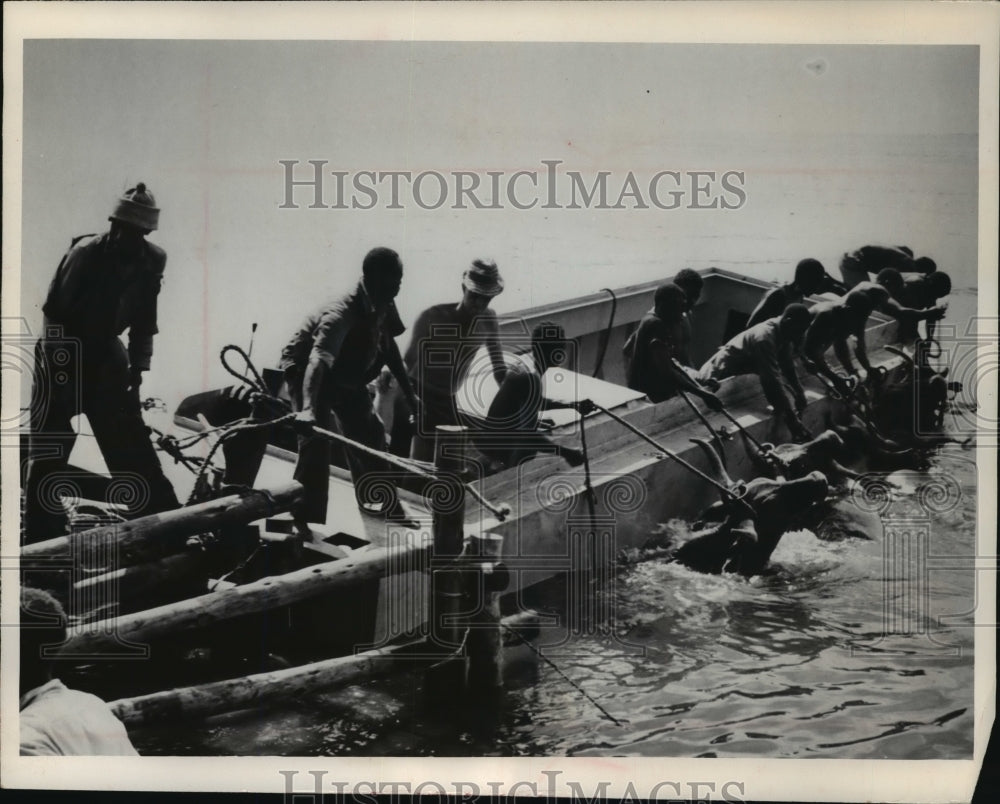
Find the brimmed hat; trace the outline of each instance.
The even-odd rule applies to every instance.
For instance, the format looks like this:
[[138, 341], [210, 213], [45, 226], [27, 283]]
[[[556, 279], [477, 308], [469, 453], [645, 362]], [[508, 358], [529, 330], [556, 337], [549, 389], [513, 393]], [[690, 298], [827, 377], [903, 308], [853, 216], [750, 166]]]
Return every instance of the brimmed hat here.
[[475, 260], [463, 275], [463, 287], [468, 291], [484, 296], [491, 297], [500, 294], [504, 288], [504, 283], [499, 273], [496, 263], [492, 261]]
[[146, 185], [140, 182], [133, 188], [126, 191], [118, 201], [109, 219], [122, 222], [145, 230], [152, 231], [157, 229], [159, 212], [153, 194], [147, 190]]

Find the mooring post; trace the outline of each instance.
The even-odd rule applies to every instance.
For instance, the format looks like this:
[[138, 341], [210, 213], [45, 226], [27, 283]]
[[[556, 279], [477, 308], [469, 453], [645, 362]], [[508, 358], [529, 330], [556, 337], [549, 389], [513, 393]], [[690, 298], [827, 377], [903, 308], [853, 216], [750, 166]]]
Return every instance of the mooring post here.
[[434, 648], [453, 652], [460, 648], [465, 629], [460, 621], [463, 608], [463, 573], [458, 561], [463, 549], [465, 512], [465, 487], [462, 481], [466, 467], [466, 428], [459, 426], [444, 425], [436, 427], [435, 466], [438, 478], [429, 490], [433, 528], [433, 547], [431, 562], [430, 640]]
[[473, 534], [466, 546], [465, 559], [466, 599], [471, 611], [466, 641], [468, 661], [467, 666], [467, 689], [472, 692], [489, 692], [502, 688], [503, 648], [499, 597], [501, 592], [507, 588], [509, 581], [509, 571], [501, 562], [504, 538], [496, 533]]

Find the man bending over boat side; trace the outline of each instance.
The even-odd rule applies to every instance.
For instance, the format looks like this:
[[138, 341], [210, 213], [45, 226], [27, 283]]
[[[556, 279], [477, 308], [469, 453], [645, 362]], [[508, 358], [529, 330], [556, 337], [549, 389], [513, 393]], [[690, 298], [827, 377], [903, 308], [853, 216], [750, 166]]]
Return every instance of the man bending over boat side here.
[[[802, 350], [803, 362], [810, 371], [821, 375], [831, 381], [836, 389], [843, 394], [849, 393], [848, 380], [858, 381], [858, 375], [851, 359], [847, 338], [864, 332], [867, 320], [873, 309], [873, 304], [867, 293], [851, 291], [843, 299], [820, 303], [810, 308], [811, 322], [804, 336]], [[846, 378], [832, 370], [825, 359], [825, 352], [832, 346], [839, 361], [847, 373]], [[866, 354], [858, 360], [870, 371]]]
[[[952, 286], [950, 276], [942, 270], [927, 274], [911, 273], [902, 273], [903, 285], [898, 296], [894, 296], [899, 303], [909, 308], [922, 309], [935, 305], [950, 294]], [[899, 333], [900, 340], [911, 340], [918, 337], [918, 328], [916, 322], [907, 322], [900, 326]], [[936, 327], [937, 318], [926, 318], [926, 338], [933, 339]]]
[[653, 403], [663, 401], [676, 395], [680, 391], [688, 391], [702, 398], [712, 410], [721, 410], [721, 403], [716, 396], [697, 383], [688, 372], [677, 363], [678, 346], [683, 342], [683, 319], [687, 301], [683, 290], [673, 283], [665, 283], [656, 289], [653, 310], [644, 315], [635, 334], [634, 343], [627, 369], [627, 381], [628, 387], [646, 394]]
[[67, 617], [60, 603], [49, 593], [29, 587], [21, 587], [21, 613], [19, 695], [20, 756], [138, 756], [123, 725], [106, 703], [95, 695], [68, 688], [57, 678], [53, 678], [53, 661], [42, 654], [45, 649], [51, 649], [65, 642]]
[[[854, 291], [866, 292], [873, 304], [874, 309], [891, 316], [899, 322], [899, 336], [901, 340], [911, 340], [916, 337], [917, 324], [921, 321], [926, 321], [928, 329], [932, 332], [934, 323], [944, 317], [947, 309], [946, 305], [937, 303], [939, 296], [926, 292], [917, 292], [907, 295], [906, 283], [903, 277], [896, 269], [886, 268], [879, 272], [875, 282], [862, 282], [855, 286]], [[945, 296], [950, 289], [950, 279], [942, 272], [937, 272], [926, 277], [928, 284], [936, 286], [947, 284], [947, 291], [940, 295]], [[918, 303], [929, 301], [925, 306], [918, 308], [903, 305], [898, 299], [909, 298]], [[910, 276], [918, 276], [923, 280], [923, 275], [914, 275]]]
[[695, 377], [702, 384], [747, 374], [757, 374], [765, 396], [777, 415], [782, 417], [795, 439], [809, 439], [811, 435], [798, 417], [806, 406], [805, 394], [796, 374], [793, 352], [811, 322], [810, 310], [803, 304], [795, 303], [788, 306], [779, 317], [773, 317], [742, 332], [721, 347], [701, 368]]
[[912, 250], [905, 246], [890, 247], [867, 245], [849, 254], [845, 253], [840, 264], [840, 270], [847, 289], [851, 289], [861, 282], [870, 280], [872, 275], [877, 275], [883, 268], [893, 268], [903, 273], [931, 274], [937, 270], [936, 262], [928, 257], [914, 258]]
[[509, 368], [490, 406], [483, 430], [475, 439], [478, 447], [495, 465], [496, 469], [511, 467], [542, 452], [556, 453], [574, 467], [583, 462], [581, 450], [557, 444], [539, 431], [539, 414], [542, 409], [573, 408], [585, 415], [595, 409], [589, 399], [570, 404], [550, 399], [544, 395], [543, 376], [547, 369], [561, 366], [566, 359], [567, 347], [565, 333], [562, 327], [550, 322], [542, 322], [532, 330], [530, 352], [519, 356], [518, 360]]
[[769, 319], [780, 316], [789, 305], [802, 302], [806, 297], [827, 289], [827, 276], [824, 266], [818, 260], [807, 258], [800, 261], [795, 268], [794, 280], [768, 291], [750, 315], [745, 329], [749, 329]]
[[[394, 303], [401, 286], [403, 267], [397, 252], [382, 246], [371, 250], [364, 258], [361, 279], [355, 289], [307, 318], [283, 350], [280, 363], [296, 414], [299, 451], [294, 477], [305, 486], [305, 497], [292, 513], [298, 532], [308, 534], [308, 523], [324, 523], [326, 519], [331, 441], [311, 431], [313, 424], [328, 430], [338, 426], [343, 435], [376, 450], [386, 451], [385, 427], [374, 410], [367, 385], [378, 376], [383, 366], [387, 366], [395, 377], [415, 414], [419, 409], [419, 400], [412, 388], [394, 338], [405, 330]], [[396, 494], [378, 508], [366, 498], [366, 479], [385, 467], [379, 460], [346, 447], [345, 451], [361, 512], [401, 521], [407, 518]]]
[[[167, 254], [145, 238], [158, 227], [159, 209], [151, 192], [141, 182], [120, 197], [109, 217], [110, 229], [105, 234], [76, 237], [55, 272], [43, 306], [44, 330], [36, 345], [30, 414], [29, 462], [25, 483], [24, 520], [25, 541], [33, 542], [63, 535], [67, 520], [52, 490], [61, 484], [52, 480], [65, 472], [76, 438], [71, 419], [81, 413], [86, 415], [110, 474], [141, 478], [146, 486], [136, 494], [140, 502], [131, 514], [144, 515], [180, 507], [172, 487], [165, 476], [143, 420], [139, 394], [143, 373], [150, 369], [157, 324], [157, 305]], [[128, 328], [128, 349], [118, 337]]]
[[[462, 297], [457, 305], [453, 302], [435, 305], [424, 310], [413, 325], [411, 341], [404, 357], [411, 382], [421, 400], [421, 413], [415, 432], [407, 411], [401, 408], [402, 395], [397, 395], [394, 407], [390, 447], [393, 454], [425, 461], [434, 460], [435, 426], [460, 424], [456, 396], [466, 378], [481, 347], [486, 347], [496, 384], [501, 385], [507, 371], [500, 343], [496, 314], [489, 306], [493, 298], [503, 291], [504, 285], [495, 262], [476, 259], [462, 277]], [[381, 384], [385, 384], [387, 371], [383, 370]]]

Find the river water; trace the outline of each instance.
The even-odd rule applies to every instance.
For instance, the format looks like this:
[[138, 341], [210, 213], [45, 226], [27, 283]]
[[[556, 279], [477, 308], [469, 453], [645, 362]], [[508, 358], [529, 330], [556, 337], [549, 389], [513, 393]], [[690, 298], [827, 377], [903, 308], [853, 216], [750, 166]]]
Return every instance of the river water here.
[[[977, 493], [973, 453], [952, 445], [939, 453], [928, 472], [907, 476], [882, 516], [883, 530], [868, 539], [820, 539], [807, 530], [784, 535], [766, 574], [752, 579], [705, 575], [656, 559], [619, 568], [600, 594], [609, 614], [602, 628], [582, 630], [558, 647], [545, 629], [534, 643], [550, 658], [546, 662], [522, 644], [509, 648], [504, 694], [488, 708], [469, 708], [468, 702], [433, 703], [424, 692], [422, 671], [405, 672], [341, 690], [311, 695], [275, 709], [215, 717], [202, 727], [162, 728], [133, 735], [139, 752], [164, 755], [403, 756], [586, 756], [900, 758], [969, 758], [973, 749], [974, 571]], [[556, 580], [531, 591], [528, 602], [538, 611], [566, 620], [566, 586]], [[926, 531], [925, 549], [902, 551], [899, 533]]]

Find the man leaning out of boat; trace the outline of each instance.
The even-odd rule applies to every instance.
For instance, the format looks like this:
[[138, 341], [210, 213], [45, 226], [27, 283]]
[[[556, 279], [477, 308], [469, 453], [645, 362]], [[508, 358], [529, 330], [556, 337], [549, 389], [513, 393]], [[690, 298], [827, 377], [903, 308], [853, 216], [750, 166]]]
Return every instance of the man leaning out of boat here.
[[539, 430], [539, 414], [542, 409], [573, 408], [584, 415], [596, 409], [589, 399], [570, 404], [549, 398], [544, 395], [543, 375], [548, 368], [558, 367], [565, 362], [567, 351], [566, 335], [562, 327], [551, 322], [542, 322], [532, 330], [530, 351], [521, 355], [509, 368], [489, 408], [483, 431], [476, 435], [476, 445], [491, 462], [490, 469], [501, 469], [513, 466], [540, 453], [555, 453], [574, 466], [581, 464], [585, 458], [580, 450], [555, 443]]
[[808, 308], [799, 302], [788, 306], [780, 315], [761, 322], [739, 334], [721, 347], [701, 368], [695, 377], [699, 382], [708, 383], [746, 374], [757, 374], [765, 397], [777, 415], [782, 417], [794, 438], [806, 441], [811, 435], [798, 417], [806, 406], [806, 397], [795, 371], [793, 352], [811, 322], [811, 317]]
[[[879, 272], [875, 282], [861, 282], [850, 292], [865, 292], [871, 300], [875, 309], [894, 318], [899, 322], [898, 337], [902, 340], [912, 340], [917, 337], [917, 324], [924, 320], [931, 336], [936, 322], [946, 315], [947, 305], [938, 301], [950, 292], [950, 278], [943, 272], [935, 272], [929, 275], [909, 274], [912, 280], [909, 286], [901, 273], [894, 268], [886, 268]], [[919, 308], [900, 303], [904, 299], [921, 306]]]
[[684, 319], [687, 301], [684, 291], [674, 283], [665, 283], [655, 290], [653, 310], [643, 316], [636, 331], [626, 373], [628, 386], [647, 395], [652, 402], [661, 402], [674, 396], [680, 391], [687, 391], [699, 396], [713, 410], [721, 410], [722, 404], [715, 395], [701, 386], [678, 362], [679, 348], [683, 341]]
[[[851, 359], [848, 338], [864, 331], [867, 320], [875, 306], [867, 293], [853, 291], [837, 301], [821, 302], [808, 309], [812, 320], [803, 338], [802, 349], [803, 363], [809, 371], [830, 381], [839, 393], [846, 394], [850, 392], [848, 381], [859, 382], [859, 377]], [[847, 378], [835, 372], [826, 361], [825, 353], [832, 346], [839, 361], [847, 373]]]
[[936, 271], [936, 264], [930, 257], [915, 258], [912, 250], [905, 246], [890, 247], [886, 246], [866, 245], [849, 254], [845, 253], [840, 264], [840, 269], [846, 288], [851, 289], [861, 282], [870, 280], [872, 275], [876, 275], [884, 268], [893, 268], [903, 273], [931, 274]]

